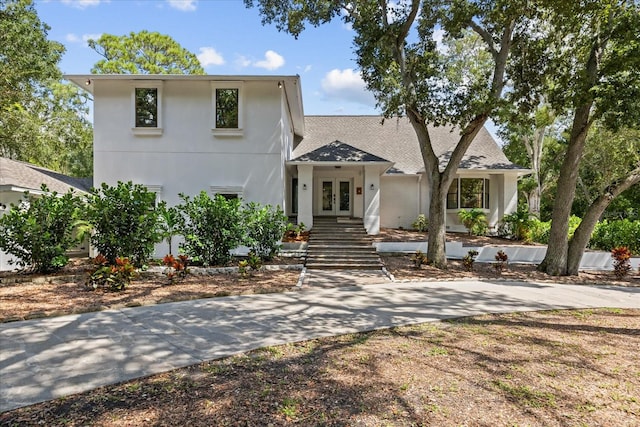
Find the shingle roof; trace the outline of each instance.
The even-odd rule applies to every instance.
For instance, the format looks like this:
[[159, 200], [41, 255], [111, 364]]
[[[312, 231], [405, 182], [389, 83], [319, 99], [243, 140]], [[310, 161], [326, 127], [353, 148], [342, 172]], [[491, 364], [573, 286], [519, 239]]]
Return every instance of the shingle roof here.
[[52, 191], [60, 193], [65, 193], [71, 188], [82, 191], [88, 191], [92, 185], [92, 178], [75, 178], [31, 164], [0, 157], [0, 186], [12, 186], [21, 188], [27, 190], [40, 190], [43, 183]]
[[306, 153], [294, 159], [292, 161], [313, 162], [390, 162], [389, 161], [362, 150], [336, 140], [328, 144]]
[[[293, 152], [292, 158], [297, 158], [325, 146], [333, 141], [338, 140], [355, 148], [395, 163], [393, 168], [388, 173], [414, 174], [425, 170], [415, 131], [407, 118], [397, 118], [384, 120], [379, 116], [305, 116], [305, 136]], [[525, 169], [509, 161], [487, 130], [482, 128], [468, 150], [460, 165], [461, 169], [495, 169], [522, 170]], [[444, 161], [448, 159], [459, 138], [459, 134], [453, 127], [435, 127], [430, 126], [429, 130], [436, 154]]]

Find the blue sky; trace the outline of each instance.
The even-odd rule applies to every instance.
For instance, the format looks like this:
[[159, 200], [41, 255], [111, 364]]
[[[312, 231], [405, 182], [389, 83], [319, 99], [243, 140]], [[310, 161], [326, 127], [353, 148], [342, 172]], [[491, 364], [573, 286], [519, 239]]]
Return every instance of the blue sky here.
[[170, 36], [184, 47], [197, 55], [208, 74], [256, 74], [301, 75], [305, 114], [378, 114], [373, 96], [366, 91], [357, 71], [352, 50], [353, 32], [339, 20], [317, 28], [309, 27], [297, 40], [287, 34], [278, 32], [274, 25], [263, 26], [257, 9], [246, 9], [242, 0], [36, 0], [35, 5], [40, 18], [51, 27], [49, 37], [64, 44], [67, 50], [60, 65], [65, 74], [86, 74], [101, 57], [87, 46], [86, 39], [99, 37], [103, 33], [121, 35], [143, 30], [156, 31]]

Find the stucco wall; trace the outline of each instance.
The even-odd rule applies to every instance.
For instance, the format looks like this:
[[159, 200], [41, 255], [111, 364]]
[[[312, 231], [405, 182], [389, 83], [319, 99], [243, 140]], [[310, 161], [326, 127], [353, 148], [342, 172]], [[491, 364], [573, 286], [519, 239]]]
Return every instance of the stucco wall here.
[[119, 180], [160, 187], [161, 198], [171, 204], [179, 203], [178, 193], [195, 194], [212, 186], [244, 187], [243, 199], [265, 203], [282, 205], [284, 192], [283, 141], [288, 130], [281, 111], [281, 90], [272, 82], [244, 82], [243, 135], [239, 137], [220, 137], [212, 134], [213, 115], [211, 83], [207, 81], [165, 81], [163, 85], [162, 106], [162, 136], [137, 136], [131, 129], [133, 112], [132, 91], [135, 86], [131, 83], [119, 81], [96, 81], [94, 112], [94, 182], [98, 185], [103, 182], [114, 184]]
[[421, 202], [421, 186], [416, 175], [383, 175], [380, 180], [381, 195], [380, 218], [381, 227], [388, 228], [397, 228], [401, 227], [410, 229], [418, 215]]

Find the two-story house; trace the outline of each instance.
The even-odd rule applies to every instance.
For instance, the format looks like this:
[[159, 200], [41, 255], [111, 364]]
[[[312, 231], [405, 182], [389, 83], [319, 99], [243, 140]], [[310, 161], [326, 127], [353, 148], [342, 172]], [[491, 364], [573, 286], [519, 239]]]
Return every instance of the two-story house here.
[[[69, 75], [68, 79], [91, 93], [94, 99], [94, 184], [129, 181], [145, 185], [170, 205], [179, 203], [178, 193], [195, 194], [203, 190], [264, 204], [281, 205], [287, 214], [312, 228], [314, 215], [362, 217], [369, 234], [377, 234], [380, 227], [409, 227], [420, 213], [428, 214], [429, 188], [416, 137], [407, 119], [382, 120], [376, 116], [304, 116], [300, 76], [133, 75]], [[495, 226], [503, 215], [517, 209], [517, 178], [528, 171], [509, 162], [488, 132], [483, 129], [471, 146], [461, 165], [447, 198], [448, 230], [464, 231], [457, 218], [457, 210], [475, 207], [486, 210], [491, 226]], [[444, 160], [459, 138], [456, 129], [432, 128], [432, 138], [437, 152]]]

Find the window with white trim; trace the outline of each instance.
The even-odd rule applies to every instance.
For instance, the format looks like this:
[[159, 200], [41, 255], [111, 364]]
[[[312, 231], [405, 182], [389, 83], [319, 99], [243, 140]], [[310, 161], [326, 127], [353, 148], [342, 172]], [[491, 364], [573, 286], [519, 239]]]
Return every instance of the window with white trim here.
[[243, 194], [244, 188], [241, 186], [210, 186], [210, 192], [212, 196], [220, 195], [227, 199], [243, 199]]
[[212, 128], [214, 135], [221, 136], [241, 136], [243, 129], [243, 86], [242, 82], [223, 82], [217, 81], [212, 83], [212, 107], [213, 111]]
[[160, 185], [145, 185], [145, 187], [149, 192], [154, 193], [155, 197], [154, 202], [154, 206], [157, 207], [160, 203], [162, 200], [161, 196], [162, 194], [162, 186]]
[[447, 194], [447, 209], [469, 209], [474, 208], [489, 209], [489, 198], [490, 180], [481, 178], [456, 178], [452, 182]]
[[162, 134], [162, 81], [135, 81], [132, 93], [133, 123], [132, 129], [135, 135], [158, 135]]

